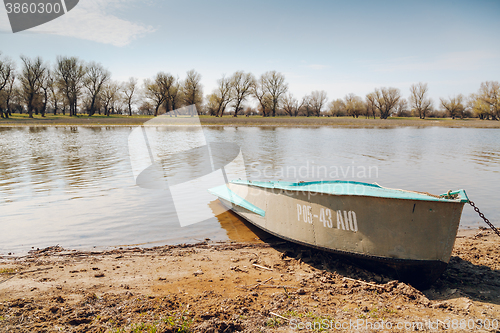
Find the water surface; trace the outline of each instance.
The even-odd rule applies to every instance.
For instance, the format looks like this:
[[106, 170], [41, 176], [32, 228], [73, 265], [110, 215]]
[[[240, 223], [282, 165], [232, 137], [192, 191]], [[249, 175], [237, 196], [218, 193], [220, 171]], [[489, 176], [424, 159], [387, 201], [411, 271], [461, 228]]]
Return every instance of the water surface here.
[[[207, 238], [214, 240], [250, 240], [257, 237], [231, 213], [220, 215], [221, 209], [216, 200], [207, 203], [215, 216], [201, 223], [181, 228], [177, 219], [169, 191], [161, 189], [146, 189], [136, 186], [132, 173], [127, 143], [132, 127], [18, 127], [14, 128], [0, 128], [0, 253], [21, 253], [31, 249], [59, 244], [69, 248], [85, 248], [141, 244], [156, 245], [198, 241]], [[448, 128], [431, 127], [423, 128], [364, 129], [244, 127], [208, 127], [204, 129], [208, 142], [235, 142], [241, 147], [250, 179], [294, 180], [310, 180], [331, 179], [376, 182], [384, 186], [441, 194], [450, 189], [464, 188], [469, 196], [495, 225], [500, 226], [500, 212], [496, 192], [500, 187], [500, 129]], [[159, 144], [168, 148], [170, 137], [189, 134], [190, 128], [158, 128]], [[476, 227], [484, 225], [470, 207], [466, 205], [461, 222], [461, 227]], [[193, 159], [168, 166], [173, 169], [196, 164]]]

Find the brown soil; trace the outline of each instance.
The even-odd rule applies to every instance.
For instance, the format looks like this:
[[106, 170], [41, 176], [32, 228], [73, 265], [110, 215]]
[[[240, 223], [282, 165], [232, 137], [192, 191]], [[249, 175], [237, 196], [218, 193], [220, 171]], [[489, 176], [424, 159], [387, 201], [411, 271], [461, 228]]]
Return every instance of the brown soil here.
[[209, 241], [193, 245], [166, 246], [147, 249], [133, 248], [93, 252], [70, 251], [55, 247], [34, 251], [25, 257], [3, 258], [0, 262], [0, 332], [178, 332], [293, 332], [300, 328], [331, 329], [344, 327], [343, 331], [371, 332], [383, 324], [386, 332], [402, 332], [404, 325], [414, 325], [410, 330], [442, 331], [449, 325], [449, 331], [498, 331], [500, 324], [500, 288], [499, 237], [487, 230], [480, 230], [458, 237], [450, 264], [441, 278], [428, 290], [420, 291], [407, 284], [378, 275], [341, 261], [333, 255], [274, 239], [264, 243], [213, 243]]

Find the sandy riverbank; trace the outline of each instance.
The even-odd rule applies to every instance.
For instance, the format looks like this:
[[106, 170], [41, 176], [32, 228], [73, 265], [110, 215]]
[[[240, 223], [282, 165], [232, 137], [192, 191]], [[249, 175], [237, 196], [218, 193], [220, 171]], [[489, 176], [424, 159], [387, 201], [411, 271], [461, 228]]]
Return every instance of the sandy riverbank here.
[[431, 325], [431, 331], [439, 322], [439, 331], [446, 325], [469, 325], [476, 332], [495, 330], [478, 327], [495, 325], [500, 329], [500, 277], [499, 248], [500, 238], [488, 230], [478, 230], [458, 237], [450, 264], [444, 274], [429, 290], [419, 291], [409, 285], [380, 276], [340, 261], [333, 255], [299, 246], [273, 238], [264, 243], [258, 240], [252, 243], [213, 243], [209, 241], [194, 245], [166, 246], [148, 249], [134, 248], [92, 252], [69, 251], [56, 247], [35, 251], [24, 257], [2, 259], [0, 263], [0, 331], [5, 332], [185, 332], [286, 332], [317, 323], [315, 327], [331, 328], [343, 326], [348, 331], [354, 331], [354, 323], [361, 332], [370, 330], [371, 325], [393, 325], [388, 331], [401, 332], [397, 325]]

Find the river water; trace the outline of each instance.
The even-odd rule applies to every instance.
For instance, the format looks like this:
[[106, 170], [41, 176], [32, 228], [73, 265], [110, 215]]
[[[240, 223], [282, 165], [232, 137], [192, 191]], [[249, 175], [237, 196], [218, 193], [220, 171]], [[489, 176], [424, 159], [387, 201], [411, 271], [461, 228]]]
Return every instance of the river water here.
[[[214, 214], [200, 223], [181, 227], [174, 208], [171, 193], [165, 189], [150, 189], [137, 186], [132, 172], [127, 139], [134, 127], [17, 127], [13, 128], [0, 128], [0, 254], [12, 253], [20, 254], [34, 248], [58, 245], [68, 248], [88, 249], [139, 244], [149, 246], [199, 241], [208, 238], [212, 240], [253, 240], [257, 236], [231, 213], [220, 214], [223, 210], [215, 198], [206, 204]], [[233, 142], [241, 147], [248, 179], [291, 180], [351, 180], [371, 183], [376, 182], [382, 186], [441, 194], [448, 190], [465, 189], [469, 197], [496, 226], [500, 226], [500, 207], [496, 191], [500, 189], [500, 129], [444, 128], [435, 127], [417, 128], [369, 129], [250, 127], [203, 127], [207, 142]], [[470, 206], [466, 205], [461, 220], [461, 228], [474, 228], [484, 225]], [[189, 137], [191, 129], [184, 127], [157, 128], [158, 137]], [[173, 143], [166, 139], [159, 144], [167, 146]], [[182, 168], [182, 164], [170, 164], [171, 168]], [[193, 163], [187, 154], [185, 164]]]

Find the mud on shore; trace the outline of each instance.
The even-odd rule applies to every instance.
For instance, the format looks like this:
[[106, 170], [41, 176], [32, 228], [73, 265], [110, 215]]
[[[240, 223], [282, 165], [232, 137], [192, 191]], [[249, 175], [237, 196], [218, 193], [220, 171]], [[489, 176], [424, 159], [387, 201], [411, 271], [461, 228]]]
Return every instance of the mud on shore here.
[[330, 254], [274, 239], [266, 243], [213, 243], [209, 241], [192, 245], [166, 246], [151, 248], [131, 248], [92, 252], [82, 252], [55, 247], [34, 251], [24, 257], [4, 258], [0, 261], [0, 332], [255, 332], [336, 331], [376, 331], [395, 332], [419, 330], [430, 331], [500, 331], [500, 288], [499, 237], [485, 229], [457, 238], [451, 261], [446, 271], [430, 289], [421, 291], [407, 284], [361, 269]]

